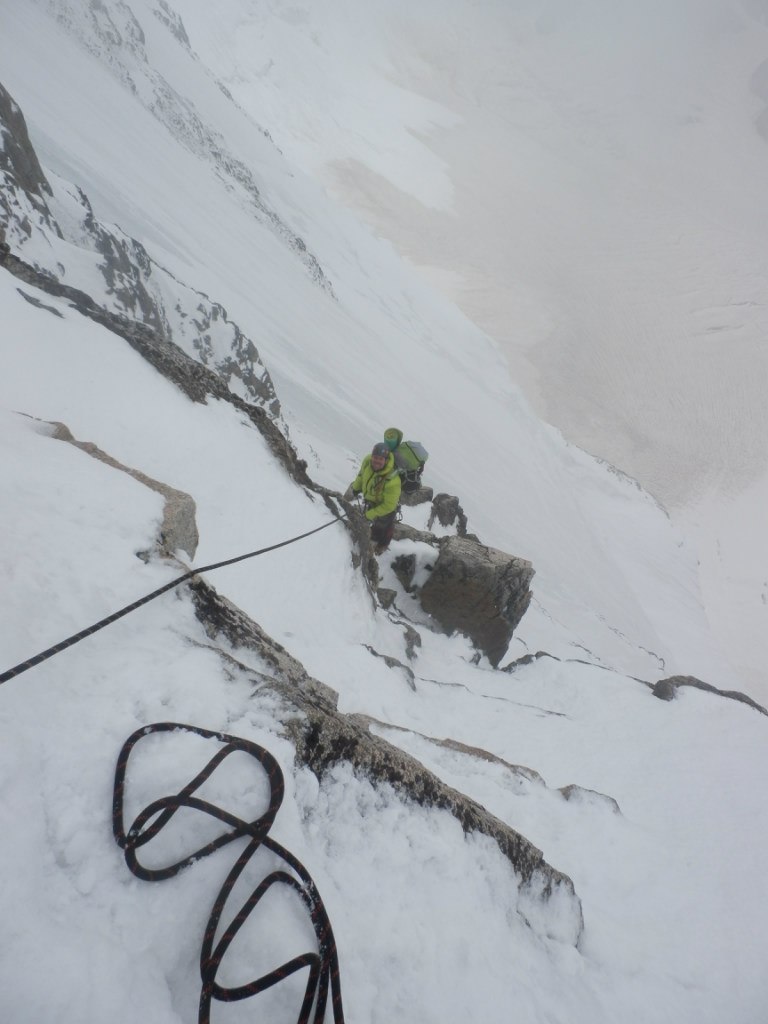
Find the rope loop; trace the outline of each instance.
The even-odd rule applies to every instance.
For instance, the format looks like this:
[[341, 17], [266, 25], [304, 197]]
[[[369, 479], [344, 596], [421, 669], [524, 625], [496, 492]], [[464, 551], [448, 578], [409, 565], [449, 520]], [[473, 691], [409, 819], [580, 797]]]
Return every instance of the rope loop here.
[[[323, 1024], [330, 990], [334, 1024], [344, 1024], [337, 948], [329, 918], [316, 885], [300, 861], [268, 835], [284, 797], [284, 776], [277, 761], [264, 747], [243, 739], [189, 725], [165, 721], [137, 729], [124, 744], [117, 759], [114, 782], [112, 823], [114, 838], [123, 851], [128, 868], [143, 881], [159, 881], [170, 878], [203, 857], [239, 838], [250, 838], [226, 878], [214, 902], [203, 936], [200, 959], [201, 987], [198, 1024], [210, 1024], [211, 1001], [232, 1002], [250, 998], [270, 988], [303, 969], [309, 970], [297, 1024]], [[281, 884], [296, 893], [307, 909], [317, 939], [317, 950], [304, 953], [246, 984], [233, 987], [221, 986], [216, 979], [222, 960], [235, 937], [266, 894]], [[130, 755], [141, 739], [153, 733], [190, 733], [225, 744], [179, 792], [161, 797], [145, 807], [127, 828], [124, 820], [126, 775]], [[247, 752], [262, 766], [269, 784], [268, 808], [258, 818], [248, 821], [194, 795], [231, 753]], [[182, 807], [200, 811], [224, 823], [224, 832], [189, 855], [163, 867], [150, 868], [141, 863], [136, 852], [157, 837]], [[261, 846], [276, 856], [285, 866], [269, 873], [253, 890], [217, 941], [216, 936], [227, 901], [239, 878]]]

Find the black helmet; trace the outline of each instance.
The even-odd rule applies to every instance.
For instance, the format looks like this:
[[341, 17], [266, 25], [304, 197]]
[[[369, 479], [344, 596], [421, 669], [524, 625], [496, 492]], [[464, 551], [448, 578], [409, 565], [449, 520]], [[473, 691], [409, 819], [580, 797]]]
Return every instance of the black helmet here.
[[390, 448], [383, 442], [378, 442], [372, 447], [371, 455], [386, 458], [390, 455]]

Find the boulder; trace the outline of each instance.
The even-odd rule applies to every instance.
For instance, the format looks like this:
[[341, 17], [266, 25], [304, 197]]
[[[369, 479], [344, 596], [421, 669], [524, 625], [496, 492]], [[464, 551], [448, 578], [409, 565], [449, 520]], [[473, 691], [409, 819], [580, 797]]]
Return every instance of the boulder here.
[[391, 608], [397, 596], [397, 592], [395, 590], [388, 588], [377, 588], [376, 593], [379, 605], [385, 609]]
[[406, 592], [410, 593], [413, 589], [413, 581], [416, 569], [416, 560], [414, 554], [408, 555], [400, 555], [393, 559], [391, 566], [394, 573]]
[[431, 501], [433, 496], [433, 488], [421, 485], [417, 490], [410, 492], [403, 491], [400, 498], [401, 504], [408, 506], [415, 506], [426, 503]]
[[486, 655], [493, 666], [497, 667], [507, 648], [514, 631], [528, 607], [532, 595], [529, 586], [535, 572], [531, 563], [480, 543], [470, 538], [450, 537], [442, 539], [434, 568], [419, 593], [422, 606], [447, 634], [458, 630], [469, 637], [478, 649]]
[[747, 704], [763, 714], [768, 715], [768, 710], [747, 695], [739, 691], [720, 689], [693, 676], [685, 675], [673, 675], [660, 680], [652, 687], [652, 692], [655, 697], [665, 701], [671, 701], [676, 699], [678, 689], [682, 687], [690, 687], [712, 693], [722, 697], [739, 701]]

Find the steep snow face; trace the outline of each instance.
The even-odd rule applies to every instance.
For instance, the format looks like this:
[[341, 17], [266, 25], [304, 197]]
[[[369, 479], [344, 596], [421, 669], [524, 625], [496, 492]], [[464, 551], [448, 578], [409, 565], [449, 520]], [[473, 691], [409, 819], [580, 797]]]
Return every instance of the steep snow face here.
[[[1, 43], [8, 87], [23, 109], [45, 168], [83, 188], [99, 221], [134, 236], [168, 273], [218, 302], [260, 349], [295, 440], [326, 483], [346, 486], [358, 457], [388, 424], [397, 423], [429, 448], [431, 481], [437, 489], [460, 495], [474, 528], [486, 542], [532, 560], [536, 569], [537, 610], [520, 633], [521, 642], [537, 644], [537, 617], [561, 623], [563, 650], [574, 649], [648, 679], [673, 671], [690, 672], [738, 689], [739, 685], [715, 647], [698, 597], [694, 555], [654, 502], [623, 478], [563, 442], [554, 430], [538, 422], [508, 378], [503, 358], [491, 340], [414, 276], [393, 252], [325, 198], [317, 184], [287, 162], [271, 140], [272, 120], [257, 123], [237, 108], [151, 2], [105, 9], [128, 26], [111, 34], [82, 7], [57, 0], [58, 20], [48, 18], [45, 4], [26, 5]], [[232, 166], [245, 168], [260, 201], [229, 173]], [[34, 68], [47, 60], [52, 79], [68, 86], [53, 90]], [[307, 265], [306, 252], [316, 254], [322, 280]], [[174, 95], [173, 116], [159, 97]], [[307, 239], [302, 250], [290, 238]]]
[[[761, 943], [767, 883], [760, 864], [768, 831], [765, 802], [754, 788], [768, 772], [765, 717], [744, 705], [692, 690], [666, 705], [635, 680], [592, 665], [543, 658], [508, 675], [474, 663], [467, 642], [423, 630], [413, 689], [368, 648], [406, 660], [400, 626], [370, 605], [341, 529], [211, 576], [212, 581], [339, 691], [341, 709], [374, 717], [374, 729], [537, 843], [549, 861], [575, 878], [586, 926], [578, 949], [573, 908], [526, 895], [495, 844], [463, 832], [454, 818], [403, 803], [388, 787], [374, 787], [341, 764], [321, 782], [294, 765], [294, 750], [281, 729], [283, 711], [258, 683], [271, 668], [245, 649], [218, 654], [183, 593], [167, 595], [0, 688], [3, 870], [0, 903], [7, 926], [0, 944], [0, 1010], [18, 1024], [89, 1017], [181, 1024], [196, 1019], [201, 941], [209, 908], [235, 857], [228, 846], [167, 883], [143, 883], [130, 875], [110, 834], [111, 784], [119, 748], [135, 729], [168, 719], [233, 734], [265, 746], [281, 764], [287, 789], [272, 835], [307, 866], [328, 908], [338, 945], [347, 1019], [424, 1020], [507, 1022], [511, 1006], [522, 1024], [609, 1024], [617, 1019], [683, 1024], [754, 1023], [768, 1001]], [[13, 588], [0, 620], [0, 649], [14, 663], [174, 578], [178, 567], [134, 557], [152, 546], [160, 522], [160, 496], [51, 436], [45, 425], [8, 410], [22, 406], [67, 421], [79, 438], [97, 437], [106, 450], [196, 495], [204, 555], [238, 552], [246, 542], [280, 540], [316, 523], [322, 512], [275, 464], [262, 440], [227, 403], [192, 404], [116, 337], [54, 298], [1, 275], [0, 292], [8, 330], [2, 335], [0, 446], [7, 485], [1, 495], [0, 571]], [[248, 925], [226, 956], [221, 984], [241, 983], [310, 945], [303, 907], [275, 898]], [[125, 794], [129, 818], [156, 796], [178, 792], [213, 755], [210, 745], [177, 736], [143, 741], [132, 762]], [[232, 812], [263, 806], [265, 784], [240, 762], [202, 794]], [[258, 1014], [278, 1024], [296, 1021], [301, 985], [294, 979], [264, 998], [233, 1005], [227, 1019], [244, 1024]], [[159, 851], [142, 849], [142, 859], [156, 866], [179, 859], [210, 835], [188, 816]], [[549, 649], [559, 642], [552, 622], [540, 634]], [[234, 914], [242, 886], [226, 906]]]
[[[218, 5], [215, 22], [205, 4], [191, 3], [185, 18], [191, 40], [247, 111], [269, 112], [275, 140], [296, 162], [322, 176], [332, 193], [357, 211], [499, 343], [516, 381], [538, 412], [574, 443], [628, 472], [661, 501], [696, 547], [712, 626], [737, 663], [742, 684], [768, 698], [768, 604], [765, 599], [768, 548], [761, 497], [768, 485], [767, 314], [762, 270], [768, 227], [766, 198], [768, 25], [763, 4], [718, 0], [629, 3], [510, 2], [454, 0], [413, 4], [372, 0], [362, 13], [343, 0], [317, 6], [285, 2], [246, 9], [234, 0]], [[328, 84], [321, 93], [308, 84], [320, 79]]]
[[[393, 422], [427, 445], [429, 483], [458, 494], [481, 539], [533, 560], [535, 597], [508, 655], [547, 653], [510, 673], [493, 671], [462, 636], [443, 637], [418, 620], [422, 644], [410, 662], [400, 614], [373, 606], [341, 526], [211, 575], [211, 582], [338, 694], [339, 709], [372, 720], [371, 728], [538, 844], [549, 863], [574, 878], [585, 930], [573, 902], [526, 891], [498, 847], [443, 813], [416, 807], [340, 764], [321, 781], [296, 763], [279, 699], [263, 685], [275, 666], [202, 630], [186, 590], [171, 592], [0, 687], [0, 830], [4, 849], [0, 884], [0, 1019], [20, 1024], [88, 1020], [185, 1024], [197, 1016], [200, 947], [207, 913], [234, 860], [224, 850], [157, 886], [131, 877], [109, 830], [115, 758], [128, 735], [152, 722], [176, 720], [265, 745], [281, 764], [287, 791], [272, 835], [307, 865], [326, 903], [338, 942], [347, 1020], [552, 1023], [756, 1024], [768, 1003], [763, 941], [768, 879], [762, 865], [768, 834], [766, 717], [738, 702], [690, 689], [665, 704], [642, 682], [676, 670], [740, 688], [715, 650], [700, 604], [694, 554], [648, 494], [535, 419], [494, 343], [323, 192], [308, 168], [306, 138], [295, 128], [295, 151], [276, 104], [251, 115], [234, 104], [190, 44], [200, 13], [213, 9], [227, 31], [267, 12], [262, 27], [286, 31], [269, 46], [276, 67], [296, 58], [294, 28], [311, 23], [317, 6], [186, 3], [188, 30], [166, 0], [39, 0], [0, 13], [0, 67], [51, 183], [60, 239], [34, 203], [23, 208], [37, 227], [9, 232], [12, 248], [112, 309], [118, 298], [105, 277], [84, 210], [134, 258], [165, 269], [161, 296], [176, 334], [190, 294], [202, 295], [254, 340], [273, 379], [290, 431], [317, 482], [343, 488], [372, 441]], [[124, 465], [192, 495], [197, 505], [198, 566], [285, 540], [323, 523], [328, 508], [289, 479], [250, 420], [225, 399], [192, 402], [117, 335], [2, 269], [0, 273], [0, 521], [2, 671], [177, 577], [179, 565], [149, 557], [163, 516], [159, 494], [51, 435], [56, 420]], [[381, 111], [391, 131], [406, 123], [401, 153], [379, 146], [377, 171], [422, 184], [420, 198], [444, 209], [453, 201], [450, 174], [417, 136], [454, 116], [399, 87], [397, 116], [386, 119], [388, 66], [375, 5], [350, 4], [333, 54], [359, 53], [359, 91], [307, 61], [331, 45], [320, 24], [306, 51], [304, 109], [325, 91], [331, 126]], [[277, 898], [232, 944], [220, 981], [238, 985], [312, 944], [304, 908]], [[129, 771], [128, 813], [186, 784], [211, 755], [204, 740], [149, 738]], [[300, 972], [264, 1000], [216, 1006], [216, 1020], [295, 1022], [305, 976]], [[266, 784], [238, 768], [212, 791], [230, 810], [261, 805]], [[164, 852], [181, 857], [204, 826], [182, 815]], [[504, 2], [485, 10], [527, 12], [539, 34], [542, 5]], [[348, 156], [346, 132], [336, 132], [323, 159]]]

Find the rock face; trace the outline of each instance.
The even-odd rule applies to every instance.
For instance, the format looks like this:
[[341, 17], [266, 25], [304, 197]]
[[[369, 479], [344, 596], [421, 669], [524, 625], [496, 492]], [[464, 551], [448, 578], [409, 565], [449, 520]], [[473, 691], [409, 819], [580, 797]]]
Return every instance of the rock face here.
[[[70, 287], [67, 268], [75, 254], [78, 275], [92, 284], [102, 278], [98, 302], [91, 298], [90, 304], [145, 326], [160, 338], [176, 344], [196, 360], [213, 370], [236, 396], [265, 409], [273, 419], [280, 419], [280, 406], [273, 383], [253, 341], [229, 317], [224, 307], [203, 293], [189, 287], [151, 257], [143, 245], [114, 226], [100, 223], [85, 192], [56, 178], [50, 185], [31, 144], [22, 111], [0, 84], [0, 244], [20, 259], [30, 241], [45, 242], [35, 246], [36, 259], [45, 259], [45, 265], [35, 263], [33, 268], [64, 287]], [[131, 21], [130, 38], [143, 45], [140, 32]]]
[[0, 146], [0, 169], [7, 174], [19, 188], [40, 198], [44, 195], [51, 195], [51, 189], [29, 139], [26, 123], [21, 111], [5, 88], [0, 83], [0, 138], [3, 142]]
[[12, 242], [23, 243], [31, 236], [36, 227], [60, 236], [60, 232], [51, 217], [46, 203], [52, 192], [29, 138], [26, 123], [21, 111], [8, 92], [0, 84], [0, 243]]
[[[434, 551], [434, 561], [411, 552], [398, 554], [391, 562], [391, 569], [403, 589], [418, 599], [439, 629], [449, 634], [457, 631], [467, 636], [496, 668], [504, 655], [514, 631], [528, 607], [532, 596], [529, 585], [535, 573], [530, 562], [483, 544], [475, 534], [468, 532], [467, 518], [457, 496], [440, 493], [433, 498], [425, 531], [403, 522], [395, 525], [394, 539], [429, 545]], [[437, 536], [430, 532], [436, 523], [442, 528], [455, 530], [455, 534]], [[430, 574], [420, 586], [417, 581], [423, 574], [417, 573], [419, 560]]]
[[[576, 946], [583, 929], [582, 907], [570, 878], [551, 866], [544, 858], [542, 851], [475, 801], [447, 785], [415, 759], [371, 732], [367, 717], [339, 713], [335, 692], [307, 674], [303, 666], [254, 622], [200, 577], [187, 584], [198, 619], [233, 675], [246, 673], [255, 685], [254, 693], [270, 693], [281, 700], [280, 715], [287, 735], [295, 747], [297, 764], [307, 766], [320, 780], [335, 764], [346, 762], [375, 785], [391, 787], [401, 798], [427, 808], [444, 810], [456, 817], [465, 833], [478, 833], [494, 840], [519, 877], [519, 911], [532, 925], [541, 918], [541, 911], [549, 905], [552, 909], [543, 924], [544, 931]], [[257, 656], [258, 665], [245, 665], [241, 658], [249, 659], [250, 651]], [[225, 651], [227, 647], [238, 654], [237, 660]]]
[[675, 675], [659, 680], [652, 688], [653, 695], [661, 700], [668, 701], [676, 699], [678, 689], [682, 687], [690, 687], [712, 693], [722, 697], [736, 700], [747, 704], [762, 713], [768, 715], [768, 710], [747, 695], [739, 691], [727, 690], [722, 690], [695, 677], [683, 675]]
[[513, 633], [530, 603], [531, 595], [529, 585], [534, 575], [532, 563], [486, 546], [472, 539], [455, 536], [441, 539], [435, 568], [419, 593], [422, 606], [447, 633], [457, 630], [468, 636], [487, 657], [493, 666], [497, 667], [507, 648]]
[[401, 495], [401, 504], [413, 507], [431, 501], [433, 497], [433, 488], [426, 486], [421, 486], [416, 491], [408, 492], [403, 491]]
[[160, 554], [164, 557], [173, 557], [178, 550], [185, 552], [190, 558], [194, 558], [199, 540], [199, 536], [196, 521], [196, 504], [190, 495], [154, 479], [139, 471], [125, 466], [104, 452], [93, 443], [78, 441], [65, 424], [56, 422], [45, 425], [51, 428], [51, 436], [71, 444], [93, 457], [117, 470], [126, 473], [148, 488], [162, 495], [164, 499], [164, 510], [157, 547]]

